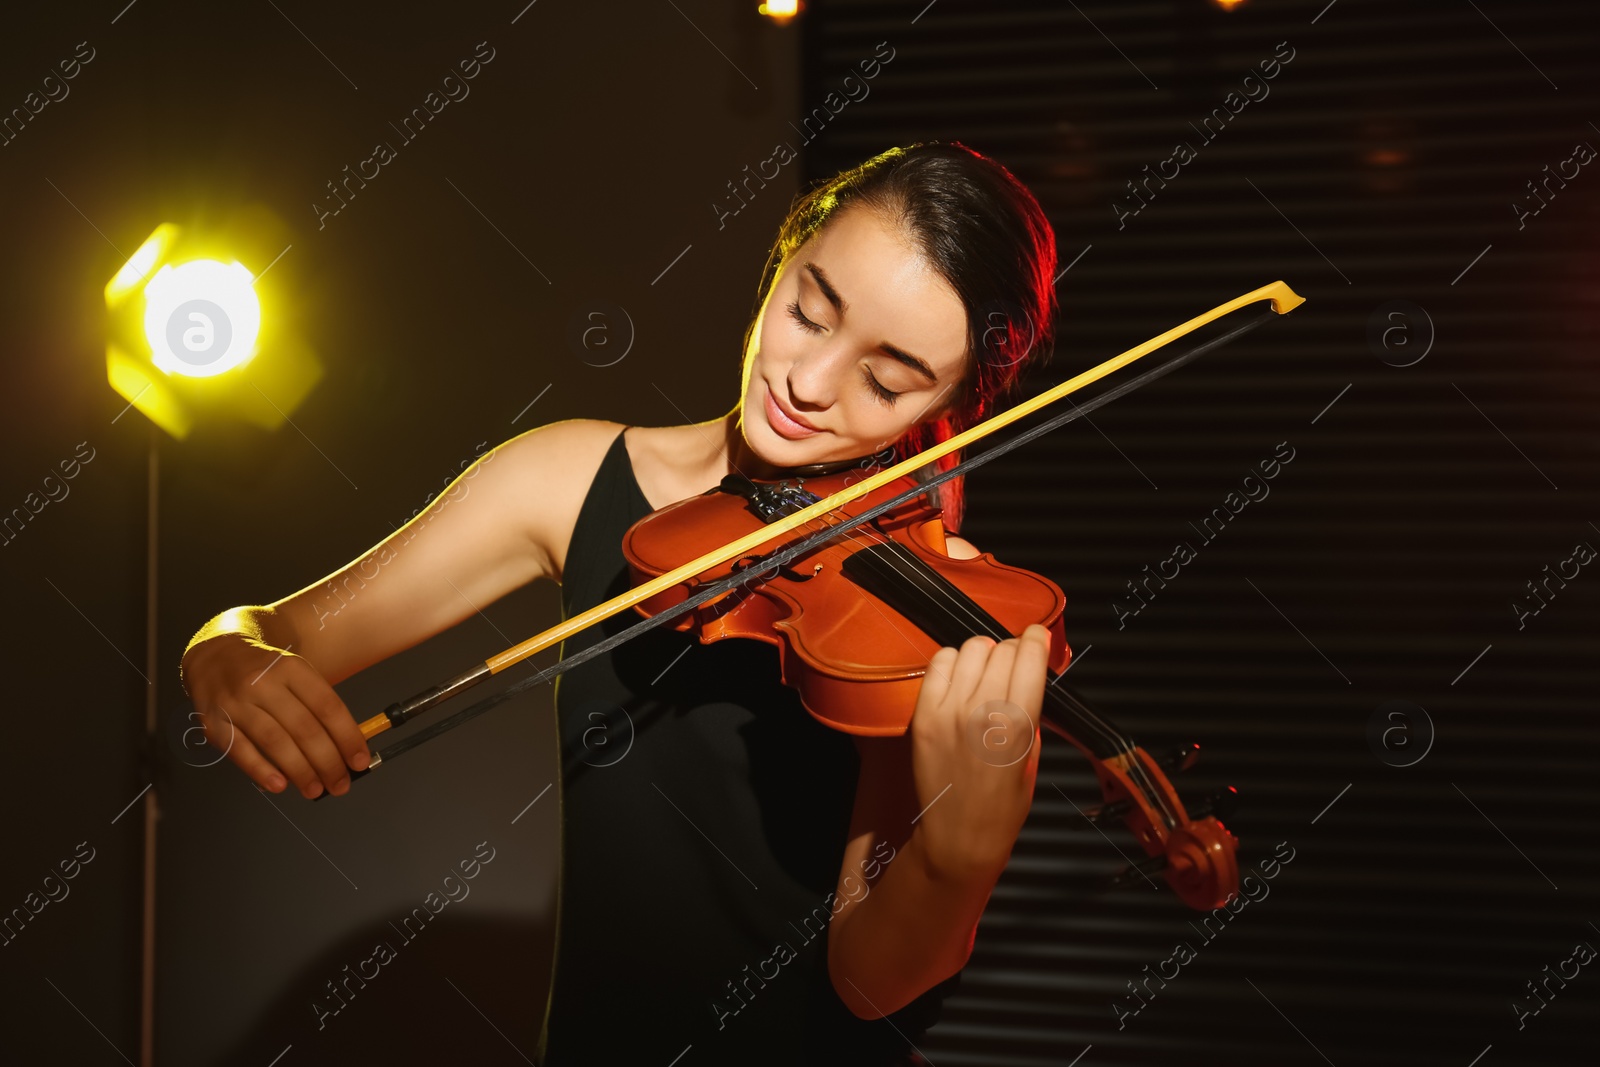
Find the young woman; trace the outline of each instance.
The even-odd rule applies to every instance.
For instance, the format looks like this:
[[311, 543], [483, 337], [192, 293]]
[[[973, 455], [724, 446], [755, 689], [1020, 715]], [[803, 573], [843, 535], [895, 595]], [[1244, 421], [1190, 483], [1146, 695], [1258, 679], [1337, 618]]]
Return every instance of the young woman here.
[[[860, 738], [823, 727], [780, 682], [775, 647], [730, 639], [705, 645], [664, 626], [562, 674], [555, 695], [562, 747], [562, 866], [556, 962], [540, 1052], [541, 1064], [906, 1064], [960, 977], [981, 915], [1031, 804], [1049, 639], [1038, 625], [1005, 642], [978, 637], [932, 656], [905, 736]], [[1030, 362], [1048, 357], [1054, 316], [1054, 233], [1034, 197], [1001, 165], [959, 144], [933, 142], [888, 151], [798, 197], [780, 229], [744, 341], [740, 401], [710, 422], [652, 428], [575, 418], [531, 430], [491, 450], [412, 523], [339, 572], [271, 605], [234, 608], [206, 624], [185, 651], [182, 676], [215, 744], [236, 731], [228, 757], [265, 790], [344, 794], [369, 750], [332, 685], [439, 632], [537, 577], [560, 581], [566, 618], [630, 588], [620, 537], [647, 512], [714, 487], [730, 472], [765, 481], [855, 464], [892, 444], [902, 458], [990, 416]], [[1027, 714], [1026, 758], [998, 761], [969, 741], [970, 712], [991, 700], [1009, 700]], [[383, 572], [331, 616], [317, 599], [377, 558]], [[960, 478], [931, 490], [951, 531], [962, 521]], [[627, 612], [572, 637], [562, 654], [586, 647], [634, 621]], [[979, 550], [952, 534], [948, 553], [972, 558]]]

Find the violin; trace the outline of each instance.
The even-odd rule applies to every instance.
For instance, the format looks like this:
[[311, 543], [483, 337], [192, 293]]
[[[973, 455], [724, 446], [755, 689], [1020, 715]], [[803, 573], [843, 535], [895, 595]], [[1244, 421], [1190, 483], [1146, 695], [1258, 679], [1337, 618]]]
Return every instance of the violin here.
[[[1072, 660], [1062, 629], [1063, 591], [1045, 576], [997, 561], [990, 552], [962, 560], [945, 554], [945, 531], [936, 507], [921, 494], [850, 532], [676, 616], [673, 628], [696, 635], [701, 644], [734, 637], [765, 641], [778, 647], [782, 682], [796, 690], [807, 713], [831, 728], [856, 735], [885, 736], [906, 733], [929, 660], [941, 646], [959, 647], [971, 635], [1005, 640], [1037, 622], [1051, 630], [1050, 669], [1060, 675]], [[1120, 816], [1148, 854], [1136, 869], [1146, 878], [1159, 872], [1183, 902], [1201, 911], [1218, 907], [1238, 889], [1237, 840], [1214, 813], [1190, 815], [1157, 760], [1058, 683], [1045, 689], [1042, 722], [1084, 753], [1094, 767], [1105, 800], [1092, 821]], [[731, 473], [712, 491], [665, 506], [632, 524], [621, 546], [637, 587], [716, 547], [841, 492], [862, 478], [858, 470], [762, 483]], [[760, 567], [773, 546], [727, 561], [633, 606], [646, 618], [679, 604], [698, 586]], [[813, 527], [847, 518], [918, 486], [907, 474], [834, 509]], [[1180, 764], [1192, 765], [1193, 745]], [[1129, 884], [1132, 868], [1117, 883]]]
[[[899, 463], [856, 480], [854, 473], [758, 484], [735, 473], [706, 493], [667, 506], [639, 520], [625, 535], [624, 548], [634, 587], [360, 723], [368, 739], [604, 619], [633, 607], [641, 620], [375, 753], [366, 770], [350, 772], [352, 783], [398, 755], [659, 624], [697, 632], [702, 643], [734, 636], [768, 641], [779, 647], [784, 683], [795, 687], [807, 712], [835, 729], [867, 736], [905, 733], [932, 652], [980, 633], [1001, 641], [1037, 622], [1051, 630], [1050, 668], [1065, 671], [1072, 655], [1060, 627], [1065, 598], [1059, 587], [1041, 575], [999, 563], [987, 552], [967, 561], [946, 556], [939, 511], [924, 499], [928, 490], [1153, 380], [1304, 302], [1281, 280], [1243, 294]], [[1193, 765], [1199, 746], [1189, 745], [1158, 761], [1062, 685], [1058, 678], [1046, 687], [1041, 719], [1092, 761], [1104, 802], [1086, 817], [1096, 824], [1121, 817], [1147, 854], [1112, 881], [1126, 885], [1159, 872], [1183, 902], [1201, 911], [1219, 907], [1238, 891], [1237, 838], [1223, 826], [1235, 794], [1230, 787], [1188, 812], [1166, 774]], [[1272, 309], [983, 452], [920, 481], [909, 474], [1219, 318], [1262, 300]]]

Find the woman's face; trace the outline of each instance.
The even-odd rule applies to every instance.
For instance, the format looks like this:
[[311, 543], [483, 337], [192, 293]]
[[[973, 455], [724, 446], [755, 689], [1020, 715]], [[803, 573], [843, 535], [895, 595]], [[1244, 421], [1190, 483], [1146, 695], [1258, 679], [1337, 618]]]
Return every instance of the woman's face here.
[[[965, 310], [952, 289], [900, 235], [885, 225], [876, 212], [858, 205], [843, 209], [785, 262], [761, 309], [744, 359], [740, 425], [745, 441], [755, 453], [775, 466], [787, 468], [870, 454], [890, 445], [915, 424], [933, 418], [958, 399], [953, 393], [964, 369], [967, 329]], [[815, 429], [804, 429], [791, 416]]]

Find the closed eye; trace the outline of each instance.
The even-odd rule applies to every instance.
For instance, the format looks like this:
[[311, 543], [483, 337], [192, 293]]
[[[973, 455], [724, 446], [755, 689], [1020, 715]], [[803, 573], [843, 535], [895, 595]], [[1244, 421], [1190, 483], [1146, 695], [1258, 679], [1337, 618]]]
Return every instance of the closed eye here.
[[[881, 384], [872, 373], [869, 367], [863, 366], [862, 371], [864, 381], [873, 395], [887, 406], [893, 406], [900, 393], [888, 389]], [[787, 304], [787, 310], [791, 317], [800, 327], [808, 332], [819, 332], [824, 328], [805, 316], [797, 300]]]
[[796, 323], [809, 332], [818, 332], [823, 328], [805, 316], [800, 307], [798, 301], [791, 301], [787, 306], [787, 310]]
[[868, 386], [876, 396], [880, 400], [887, 406], [893, 406], [900, 393], [889, 390], [880, 384], [867, 366], [863, 365], [862, 371], [864, 380]]

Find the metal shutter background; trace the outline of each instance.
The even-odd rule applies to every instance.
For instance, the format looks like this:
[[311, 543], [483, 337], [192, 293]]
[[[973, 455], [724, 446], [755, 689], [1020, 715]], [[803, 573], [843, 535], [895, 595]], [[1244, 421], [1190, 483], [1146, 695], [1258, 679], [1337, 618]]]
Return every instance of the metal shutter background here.
[[[1584, 969], [1520, 1030], [1511, 1003], [1585, 941], [1597, 946], [1595, 747], [1597, 566], [1584, 567], [1519, 629], [1511, 603], [1583, 543], [1600, 546], [1595, 490], [1595, 240], [1600, 168], [1585, 167], [1519, 230], [1510, 204], [1583, 141], [1600, 147], [1592, 17], [1582, 3], [1248, 3], [1229, 13], [1209, 3], [816, 2], [805, 15], [805, 107], [815, 107], [882, 40], [897, 50], [862, 101], [849, 104], [802, 150], [810, 179], [830, 175], [896, 143], [953, 137], [1003, 161], [1041, 198], [1058, 235], [1063, 309], [1056, 356], [1029, 395], [1233, 296], [1280, 277], [1309, 299], [1301, 309], [975, 474], [964, 534], [1001, 560], [1045, 572], [1068, 592], [1067, 634], [1080, 657], [1066, 680], [1148, 747], [1194, 739], [1206, 755], [1178, 784], [1188, 799], [1228, 783], [1240, 788], [1241, 861], [1250, 867], [1284, 841], [1295, 853], [1269, 888], [1208, 942], [1169, 893], [1097, 890], [1096, 879], [1123, 866], [1110, 842], [1075, 816], [1097, 793], [1079, 753], [1047, 734], [1034, 810], [984, 918], [962, 988], [922, 1048], [935, 1065], [1145, 1064], [1178, 1052], [1201, 1064], [1576, 1064], [1580, 1027], [1593, 1017], [1600, 977]], [[1425, 759], [1405, 769], [1382, 764], [1367, 740], [1368, 720], [1390, 699], [1423, 706], [1437, 733]], [[1405, 368], [1381, 362], [1368, 337], [1373, 312], [1395, 299], [1422, 306], [1438, 337], [1425, 359]], [[1191, 529], [1284, 440], [1296, 456], [1210, 543]], [[1207, 144], [1191, 129], [1282, 42], [1294, 59]], [[1180, 141], [1198, 154], [1120, 231], [1111, 203]], [[1198, 554], [1120, 630], [1110, 604], [1181, 540]], [[1196, 955], [1120, 1030], [1112, 1005], [1183, 940]], [[1401, 323], [1420, 347], [1424, 323]]]

